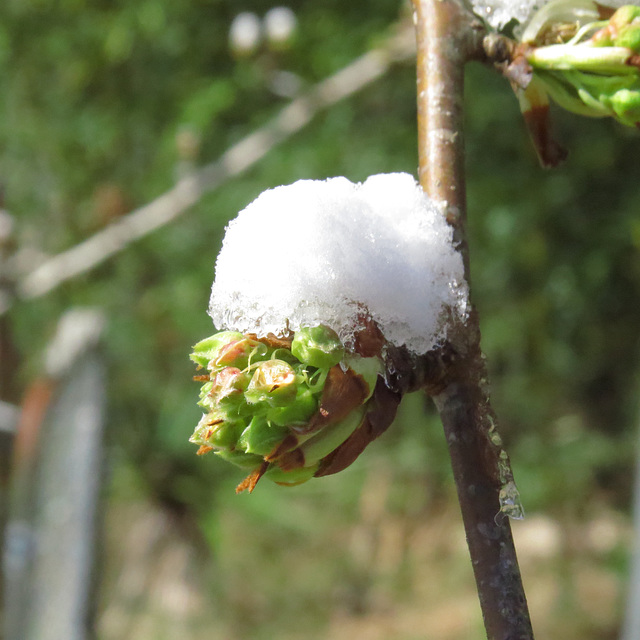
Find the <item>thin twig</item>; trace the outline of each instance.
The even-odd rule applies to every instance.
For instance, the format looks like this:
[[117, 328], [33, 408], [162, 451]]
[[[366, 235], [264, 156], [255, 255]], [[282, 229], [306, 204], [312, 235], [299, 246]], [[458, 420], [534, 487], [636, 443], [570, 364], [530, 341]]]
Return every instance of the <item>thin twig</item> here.
[[[270, 121], [232, 146], [218, 159], [179, 181], [172, 189], [73, 247], [46, 260], [17, 282], [16, 294], [19, 299], [37, 298], [53, 290], [69, 279], [87, 272], [143, 237], [173, 221], [195, 204], [206, 194], [218, 188], [229, 179], [243, 173], [253, 166], [274, 148], [305, 127], [316, 115], [368, 86], [383, 76], [394, 63], [411, 58], [415, 54], [411, 29], [395, 29], [392, 35], [378, 47], [361, 56], [328, 78], [315, 85], [301, 96], [293, 100]], [[0, 310], [0, 316], [10, 308], [10, 304]]]
[[[508, 518], [500, 498], [506, 484], [511, 481], [510, 470], [495, 429], [495, 418], [485, 391], [487, 375], [479, 343], [479, 327], [477, 315], [473, 310], [467, 322], [452, 333], [448, 347], [454, 353], [446, 385], [432, 393], [441, 417], [447, 440], [488, 640], [533, 640], [533, 635]], [[452, 226], [464, 260], [467, 280], [469, 263], [465, 229], [466, 207], [464, 173], [463, 110], [464, 64], [472, 58], [483, 58], [482, 46], [483, 28], [456, 0], [414, 0], [418, 51], [418, 95], [420, 182], [431, 198], [444, 203], [448, 221]]]

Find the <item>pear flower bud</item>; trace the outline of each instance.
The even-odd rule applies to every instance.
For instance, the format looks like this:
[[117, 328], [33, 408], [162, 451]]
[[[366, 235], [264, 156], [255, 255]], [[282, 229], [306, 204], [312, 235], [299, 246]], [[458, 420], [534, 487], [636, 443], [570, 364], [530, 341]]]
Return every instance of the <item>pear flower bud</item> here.
[[268, 350], [265, 345], [254, 339], [234, 331], [224, 331], [202, 341], [195, 345], [191, 359], [201, 366], [213, 370], [220, 367], [231, 366], [242, 369], [246, 368], [250, 358], [257, 359], [265, 355]]
[[[320, 181], [304, 180], [264, 192], [229, 224], [217, 262], [209, 309], [215, 325], [224, 330], [196, 344], [191, 359], [205, 372], [194, 377], [202, 384], [199, 403], [206, 413], [192, 437], [201, 454], [210, 452], [250, 471], [236, 491], [252, 490], [263, 476], [279, 484], [295, 485], [317, 476], [334, 474], [352, 464], [365, 447], [391, 425], [401, 397], [418, 378], [402, 368], [446, 341], [449, 332], [467, 321], [469, 307], [464, 265], [443, 211], [444, 204], [430, 200], [412, 175], [398, 173], [373, 176], [358, 185], [340, 177]], [[277, 275], [245, 257], [262, 253], [267, 246], [290, 247], [279, 253]], [[314, 238], [313, 251], [299, 251], [301, 237]]]
[[[538, 46], [537, 38], [542, 37], [541, 33], [525, 30], [525, 37], [529, 40], [525, 56], [533, 71], [530, 87], [524, 90], [547, 94], [560, 106], [577, 114], [592, 117], [610, 117], [627, 126], [640, 127], [640, 7], [631, 5], [622, 6], [607, 20], [596, 20], [582, 24], [577, 13], [574, 32], [563, 30], [562, 25], [552, 23], [555, 10], [562, 18], [563, 24], [567, 22], [566, 3], [561, 0], [554, 0], [540, 11], [545, 13], [544, 34], [552, 27], [557, 34], [563, 33], [565, 38], [561, 43]], [[576, 4], [576, 12], [583, 6]]]
[[265, 346], [256, 340], [244, 336], [242, 339], [228, 343], [220, 348], [213, 361], [214, 367], [227, 366], [231, 366], [243, 369], [247, 367], [252, 356], [259, 357], [265, 354], [267, 350]]
[[203, 368], [208, 368], [210, 363], [214, 362], [218, 356], [221, 349], [231, 342], [244, 339], [243, 333], [233, 331], [222, 331], [197, 343], [193, 348], [193, 352], [190, 356], [190, 359]]
[[256, 369], [245, 393], [245, 399], [250, 404], [265, 402], [270, 406], [275, 407], [285, 406], [295, 399], [297, 389], [295, 372], [291, 366], [282, 360], [268, 360], [259, 364]]
[[[382, 367], [380, 357], [363, 357], [354, 353], [347, 353], [336, 333], [326, 326], [302, 327], [291, 340], [271, 338], [261, 340], [233, 332], [221, 332], [198, 343], [191, 358], [201, 366], [205, 361], [210, 374], [196, 377], [202, 384], [199, 404], [208, 411], [199, 422], [190, 441], [201, 446], [197, 453], [203, 454], [212, 451], [220, 457], [252, 472], [238, 488], [252, 490], [262, 475], [282, 484], [295, 485], [310, 479], [320, 467], [323, 460], [342, 446], [363, 422]], [[331, 472], [323, 464], [324, 475]], [[253, 355], [260, 359], [253, 363]]]
[[249, 383], [247, 374], [239, 369], [234, 367], [227, 367], [214, 374], [211, 387], [207, 395], [212, 399], [213, 404], [224, 407], [225, 406], [239, 405], [242, 401], [244, 392]]
[[209, 415], [204, 415], [198, 424], [190, 441], [201, 446], [217, 449], [231, 449], [235, 448], [237, 442], [244, 429], [244, 424], [239, 420], [228, 420], [224, 412], [212, 411]]
[[317, 368], [329, 368], [339, 363], [345, 352], [344, 348], [337, 334], [331, 329], [323, 325], [315, 327], [304, 327], [297, 332], [292, 342], [291, 351], [301, 362]]
[[635, 53], [640, 53], [640, 7], [632, 5], [626, 5], [619, 8], [611, 17], [606, 25], [592, 37], [593, 44], [600, 47], [607, 46], [625, 47], [632, 50]]

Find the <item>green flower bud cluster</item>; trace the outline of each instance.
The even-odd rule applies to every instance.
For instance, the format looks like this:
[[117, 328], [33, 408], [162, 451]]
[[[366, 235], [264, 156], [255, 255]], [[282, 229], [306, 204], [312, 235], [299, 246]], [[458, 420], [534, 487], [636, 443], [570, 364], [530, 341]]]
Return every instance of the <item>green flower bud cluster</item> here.
[[613, 14], [609, 20], [605, 22], [600, 30], [593, 35], [591, 39], [594, 45], [600, 47], [609, 46], [630, 48], [634, 53], [640, 53], [640, 7], [633, 5], [626, 5], [621, 7]]
[[195, 376], [202, 384], [199, 405], [206, 411], [189, 441], [200, 445], [199, 454], [210, 452], [251, 472], [237, 490], [252, 489], [263, 475], [278, 483], [290, 485], [305, 482], [316, 474], [323, 459], [343, 444], [362, 422], [366, 412], [366, 404], [373, 393], [381, 366], [378, 358], [365, 358], [346, 352], [337, 334], [327, 326], [303, 327], [290, 339], [280, 339], [270, 335], [264, 338], [232, 331], [222, 331], [196, 344], [190, 357], [206, 374]]
[[532, 83], [540, 91], [544, 91], [558, 104], [571, 112], [592, 117], [611, 117], [628, 126], [640, 127], [640, 7], [627, 5], [620, 8], [607, 20], [591, 22], [582, 26], [567, 42], [545, 46], [531, 46], [526, 53], [526, 59], [533, 69]]

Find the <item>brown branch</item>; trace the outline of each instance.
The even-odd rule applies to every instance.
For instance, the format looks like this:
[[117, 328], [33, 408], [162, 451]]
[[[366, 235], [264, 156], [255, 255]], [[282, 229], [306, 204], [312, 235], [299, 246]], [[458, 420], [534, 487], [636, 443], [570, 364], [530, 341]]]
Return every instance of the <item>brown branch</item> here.
[[[439, 411], [447, 440], [488, 640], [533, 640], [533, 635], [508, 518], [504, 514], [504, 503], [499, 500], [506, 481], [512, 480], [495, 428], [495, 419], [485, 391], [487, 375], [479, 343], [480, 334], [477, 315], [473, 310], [466, 323], [453, 331], [447, 346], [449, 368], [442, 384], [429, 390]], [[414, 0], [418, 51], [418, 110], [420, 183], [431, 198], [445, 203], [446, 214], [463, 257], [468, 280], [469, 264], [465, 228], [466, 205], [464, 171], [463, 116], [464, 64], [471, 59], [484, 57], [482, 46], [483, 28], [456, 0]]]

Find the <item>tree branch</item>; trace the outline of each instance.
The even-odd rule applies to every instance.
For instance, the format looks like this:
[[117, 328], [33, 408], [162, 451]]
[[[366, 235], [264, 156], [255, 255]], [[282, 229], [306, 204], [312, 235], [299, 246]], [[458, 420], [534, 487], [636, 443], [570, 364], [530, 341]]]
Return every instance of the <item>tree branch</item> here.
[[[443, 385], [430, 390], [441, 417], [447, 441], [488, 640], [533, 640], [533, 635], [508, 518], [504, 514], [519, 508], [508, 461], [495, 428], [495, 418], [485, 391], [487, 374], [480, 346], [480, 334], [477, 314], [472, 310], [466, 323], [452, 331], [447, 347], [454, 355], [449, 358], [449, 370]], [[414, 0], [418, 51], [418, 110], [420, 182], [430, 197], [444, 203], [446, 215], [464, 260], [466, 276], [469, 282], [469, 262], [465, 228], [466, 208], [464, 170], [463, 111], [464, 64], [470, 59], [484, 59], [482, 44], [484, 31], [480, 23], [455, 0]]]

